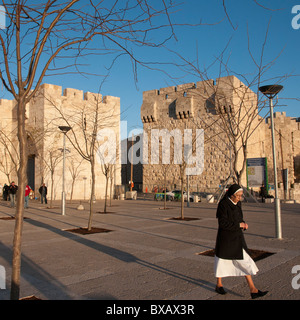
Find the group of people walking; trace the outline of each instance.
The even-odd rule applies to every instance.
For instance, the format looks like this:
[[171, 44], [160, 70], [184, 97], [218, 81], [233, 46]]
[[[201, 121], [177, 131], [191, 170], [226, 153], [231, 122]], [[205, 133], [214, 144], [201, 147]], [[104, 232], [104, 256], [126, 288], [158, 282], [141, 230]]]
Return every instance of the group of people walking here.
[[[4, 201], [10, 201], [10, 207], [15, 207], [18, 193], [18, 187], [13, 180], [10, 185], [4, 184], [2, 191], [2, 196]], [[41, 203], [45, 202], [46, 205], [47, 203], [47, 188], [44, 182], [39, 189], [39, 192], [41, 196]], [[28, 208], [29, 199], [31, 191], [33, 191], [29, 185], [27, 184], [25, 188], [25, 197], [24, 208]]]
[[4, 184], [4, 186], [2, 190], [3, 196], [3, 200], [8, 201], [10, 200], [11, 204], [10, 206], [13, 207], [15, 206], [17, 193], [18, 189], [18, 187], [13, 180], [10, 185]]

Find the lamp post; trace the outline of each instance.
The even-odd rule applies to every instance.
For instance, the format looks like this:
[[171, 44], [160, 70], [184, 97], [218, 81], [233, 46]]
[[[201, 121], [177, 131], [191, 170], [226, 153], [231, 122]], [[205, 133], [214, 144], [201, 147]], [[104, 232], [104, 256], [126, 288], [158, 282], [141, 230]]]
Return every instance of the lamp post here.
[[65, 145], [65, 141], [66, 133], [72, 128], [68, 126], [59, 126], [59, 128], [62, 132], [64, 134], [63, 141], [63, 168], [62, 185], [62, 214], [64, 217], [65, 213], [65, 152], [66, 150]]
[[274, 177], [275, 197], [275, 220], [276, 236], [278, 239], [282, 239], [281, 217], [281, 213], [280, 200], [278, 196], [278, 192], [277, 171], [276, 157], [275, 136], [274, 132], [273, 113], [273, 98], [282, 90], [283, 86], [279, 85], [265, 85], [267, 86], [263, 86], [259, 87], [260, 92], [264, 94], [269, 100], [270, 111], [271, 123], [272, 143], [273, 159]]

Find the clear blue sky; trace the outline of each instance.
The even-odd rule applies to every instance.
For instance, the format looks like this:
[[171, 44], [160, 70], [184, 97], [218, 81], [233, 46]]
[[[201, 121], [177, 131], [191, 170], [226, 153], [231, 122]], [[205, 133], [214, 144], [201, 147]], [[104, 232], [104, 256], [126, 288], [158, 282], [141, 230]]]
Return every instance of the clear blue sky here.
[[[258, 3], [271, 9], [267, 10], [257, 4], [252, 0], [229, 0], [225, 1], [228, 14], [231, 22], [227, 19], [221, 0], [190, 0], [182, 1], [178, 0], [182, 3], [171, 18], [174, 23], [201, 23], [213, 24], [194, 27], [175, 27], [176, 41], [172, 39], [165, 45], [170, 49], [180, 53], [183, 57], [191, 61], [198, 61], [200, 68], [208, 67], [223, 50], [231, 39], [229, 44], [224, 54], [224, 59], [228, 61], [228, 65], [234, 72], [245, 75], [249, 80], [258, 72], [248, 53], [247, 25], [249, 32], [249, 39], [252, 52], [256, 59], [259, 59], [267, 28], [270, 22], [269, 32], [264, 54], [265, 63], [270, 62], [281, 52], [276, 62], [264, 76], [262, 80], [274, 78], [277, 83], [277, 78], [286, 74], [291, 75], [282, 83], [284, 90], [279, 94], [279, 98], [287, 98], [280, 101], [281, 106], [275, 111], [285, 111], [289, 117], [300, 117], [300, 102], [292, 98], [300, 98], [299, 92], [300, 88], [300, 66], [298, 61], [300, 54], [300, 29], [296, 30], [292, 28], [291, 21], [295, 15], [291, 12], [294, 5], [300, 5], [300, 1], [280, 0], [257, 0]], [[197, 76], [186, 73], [172, 65], [163, 64], [159, 66], [172, 76], [173, 80], [162, 72], [138, 67], [138, 80], [135, 84], [130, 60], [126, 57], [122, 57], [117, 62], [102, 87], [101, 94], [121, 97], [122, 120], [128, 120], [128, 130], [135, 128], [142, 128], [142, 123], [140, 119], [140, 111], [143, 91], [150, 90], [183, 83], [201, 81]], [[60, 85], [64, 88], [76, 88], [84, 91], [97, 92], [102, 79], [94, 77], [86, 78], [72, 74], [55, 77], [45, 78], [43, 82]], [[145, 47], [135, 53], [145, 61], [153, 61], [167, 63], [179, 62], [175, 55], [164, 49], [155, 50]], [[89, 58], [90, 70], [103, 75], [103, 65], [109, 65], [109, 56]], [[209, 78], [216, 79], [219, 75], [219, 65], [216, 64], [208, 70]], [[10, 98], [2, 91], [0, 95], [5, 98]], [[267, 81], [262, 84], [268, 84], [273, 81]]]

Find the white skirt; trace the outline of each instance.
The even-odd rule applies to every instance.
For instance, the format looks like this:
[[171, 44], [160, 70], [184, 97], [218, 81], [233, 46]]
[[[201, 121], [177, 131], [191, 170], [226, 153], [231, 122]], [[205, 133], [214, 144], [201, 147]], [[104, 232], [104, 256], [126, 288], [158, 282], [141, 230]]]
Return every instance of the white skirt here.
[[231, 276], [237, 276], [254, 275], [258, 272], [258, 268], [253, 260], [245, 250], [243, 248], [243, 259], [241, 260], [229, 260], [220, 258], [216, 256], [215, 257], [215, 264], [214, 266], [215, 276], [219, 278]]

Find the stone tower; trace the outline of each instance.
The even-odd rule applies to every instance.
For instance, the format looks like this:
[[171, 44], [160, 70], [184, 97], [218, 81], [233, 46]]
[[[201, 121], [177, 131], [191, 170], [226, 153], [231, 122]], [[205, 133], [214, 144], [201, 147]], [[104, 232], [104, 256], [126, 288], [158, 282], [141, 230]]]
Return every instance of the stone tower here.
[[[272, 143], [269, 119], [266, 120], [258, 114], [258, 96], [235, 76], [229, 76], [211, 80], [203, 81], [147, 91], [143, 93], [143, 103], [141, 109], [141, 117], [144, 128], [145, 141], [144, 145], [143, 190], [154, 191], [164, 188], [165, 183], [169, 190], [181, 187], [181, 169], [185, 169], [183, 176], [189, 175], [189, 185], [191, 191], [214, 193], [231, 175], [234, 168], [241, 173], [240, 182], [243, 186], [247, 186], [247, 166], [244, 166], [244, 160], [251, 158], [267, 158], [268, 166], [268, 177], [270, 186], [273, 182]], [[282, 177], [282, 169], [288, 168], [288, 178], [290, 189], [287, 197], [291, 199], [300, 199], [299, 173], [294, 170], [295, 165], [299, 167], [300, 149], [300, 127], [297, 119], [286, 117], [285, 113], [275, 112], [275, 120], [276, 142], [277, 150], [278, 176]], [[190, 173], [186, 169], [197, 166], [201, 169]], [[279, 178], [281, 190], [281, 199], [284, 194], [282, 179]], [[189, 157], [193, 160], [188, 164]], [[231, 184], [233, 179], [228, 179]]]

